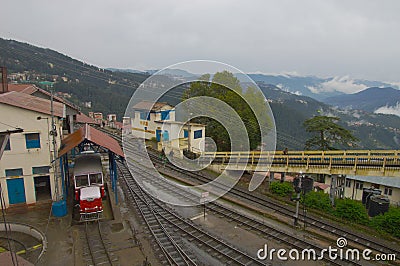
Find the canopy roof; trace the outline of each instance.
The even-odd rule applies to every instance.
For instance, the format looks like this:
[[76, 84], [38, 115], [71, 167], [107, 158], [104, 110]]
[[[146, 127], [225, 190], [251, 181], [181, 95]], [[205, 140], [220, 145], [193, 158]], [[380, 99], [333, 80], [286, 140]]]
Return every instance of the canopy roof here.
[[100, 131], [86, 124], [84, 126], [77, 130], [62, 140], [61, 148], [59, 152], [59, 156], [61, 156], [72, 150], [72, 149], [80, 144], [85, 141], [89, 141], [106, 149], [121, 157], [124, 157], [124, 154], [118, 142], [113, 138], [107, 134]]

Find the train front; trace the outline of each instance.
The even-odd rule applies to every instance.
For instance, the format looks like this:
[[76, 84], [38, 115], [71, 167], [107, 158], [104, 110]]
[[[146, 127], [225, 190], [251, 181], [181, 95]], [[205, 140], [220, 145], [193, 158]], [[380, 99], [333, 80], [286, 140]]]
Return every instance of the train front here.
[[91, 217], [95, 218], [94, 217], [98, 218], [101, 217], [103, 211], [102, 202], [101, 192], [101, 188], [97, 186], [89, 186], [91, 187], [87, 187], [81, 188], [80, 193], [80, 209], [81, 219], [86, 220], [90, 218]]

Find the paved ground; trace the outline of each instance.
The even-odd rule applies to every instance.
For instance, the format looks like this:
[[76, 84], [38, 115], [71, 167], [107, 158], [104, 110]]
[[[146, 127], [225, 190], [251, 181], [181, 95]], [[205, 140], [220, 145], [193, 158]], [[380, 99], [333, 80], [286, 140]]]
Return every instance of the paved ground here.
[[[84, 229], [82, 225], [74, 223], [72, 219], [72, 204], [68, 203], [68, 214], [64, 217], [59, 218], [51, 215], [51, 201], [39, 202], [33, 206], [21, 206], [8, 208], [6, 216], [7, 222], [15, 222], [28, 224], [35, 227], [46, 235], [48, 243], [48, 249], [39, 261], [30, 261], [39, 265], [58, 265], [62, 266], [77, 265], [86, 265], [84, 257], [84, 241], [83, 237]], [[105, 204], [105, 213], [106, 219], [102, 223], [103, 232], [110, 243], [112, 252], [118, 257], [118, 265], [144, 265], [146, 260], [152, 265], [159, 265], [158, 261], [153, 253], [149, 239], [143, 226], [136, 216], [131, 213], [125, 203], [121, 201], [117, 206], [114, 201], [114, 196], [110, 192], [109, 205]], [[122, 198], [123, 200], [123, 195], [118, 195]]]

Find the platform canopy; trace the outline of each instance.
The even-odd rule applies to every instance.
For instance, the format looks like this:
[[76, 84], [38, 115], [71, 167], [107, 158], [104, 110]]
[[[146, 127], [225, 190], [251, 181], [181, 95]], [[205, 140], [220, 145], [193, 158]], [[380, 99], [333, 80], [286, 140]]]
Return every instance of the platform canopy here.
[[123, 158], [124, 158], [124, 154], [121, 147], [117, 141], [113, 138], [107, 134], [102, 132], [99, 130], [92, 127], [87, 124], [68, 136], [62, 140], [61, 147], [58, 156], [60, 157], [62, 156], [81, 144], [88, 143], [94, 144], [99, 146]]

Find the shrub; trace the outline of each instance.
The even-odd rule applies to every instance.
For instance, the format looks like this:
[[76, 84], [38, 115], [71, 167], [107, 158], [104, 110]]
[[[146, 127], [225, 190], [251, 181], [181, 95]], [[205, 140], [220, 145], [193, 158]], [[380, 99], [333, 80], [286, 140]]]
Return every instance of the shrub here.
[[304, 198], [304, 202], [307, 207], [317, 209], [328, 213], [332, 213], [333, 212], [333, 208], [331, 206], [330, 197], [329, 199], [329, 194], [325, 193], [322, 191], [316, 192], [312, 191], [308, 193], [307, 193]]
[[270, 184], [270, 188], [272, 192], [273, 193], [283, 197], [293, 193], [294, 192], [293, 185], [290, 183], [286, 182], [280, 183], [282, 182], [274, 182]]
[[342, 218], [355, 223], [364, 224], [364, 225], [369, 223], [369, 218], [367, 212], [365, 208], [361, 202], [349, 199], [337, 199], [336, 202], [336, 210], [334, 211], [334, 215], [340, 218]]
[[372, 218], [371, 217], [370, 226], [378, 230], [379, 231], [383, 231], [388, 233], [395, 237], [400, 238], [400, 208], [396, 207], [390, 207], [389, 211], [387, 212], [383, 215], [379, 215]]

